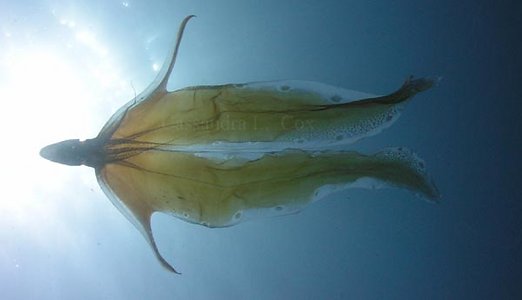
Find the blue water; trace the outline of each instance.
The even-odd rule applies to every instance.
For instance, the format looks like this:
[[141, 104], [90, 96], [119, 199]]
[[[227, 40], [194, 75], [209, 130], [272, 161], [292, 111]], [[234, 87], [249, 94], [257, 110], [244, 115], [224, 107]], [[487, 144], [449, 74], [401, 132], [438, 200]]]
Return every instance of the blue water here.
[[[0, 276], [2, 299], [522, 299], [522, 205], [520, 200], [522, 135], [520, 95], [521, 46], [520, 1], [240, 1], [24, 1], [2, 4], [0, 29], [10, 28], [13, 37], [20, 32], [28, 48], [43, 43], [65, 50], [68, 32], [56, 15], [71, 18], [93, 30], [108, 45], [127, 82], [132, 82], [138, 93], [154, 78], [153, 63], [161, 63], [182, 18], [190, 14], [198, 15], [188, 27], [168, 89], [174, 89], [192, 85], [230, 83], [282, 79], [306, 79], [370, 93], [385, 94], [397, 89], [408, 75], [444, 77], [438, 86], [416, 97], [393, 127], [349, 147], [368, 154], [389, 146], [408, 146], [423, 158], [442, 195], [440, 204], [427, 203], [400, 189], [343, 191], [313, 204], [297, 215], [262, 219], [223, 229], [208, 229], [165, 216], [154, 216], [153, 227], [162, 254], [184, 274], [178, 277], [162, 269], [141, 236], [92, 183], [83, 181], [92, 171], [76, 169], [63, 188], [40, 195], [48, 203], [60, 203], [62, 224], [73, 232], [67, 243], [53, 232], [28, 233], [23, 223], [3, 224]], [[67, 55], [88, 67], [91, 57], [71, 50]], [[113, 111], [130, 98], [103, 99]], [[54, 114], [84, 114], [71, 105], [57, 109]], [[68, 210], [68, 206], [81, 201], [89, 205], [87, 210]], [[104, 123], [93, 109], [90, 113], [100, 127]], [[52, 241], [49, 247], [39, 247], [40, 240]], [[60, 172], [64, 169], [56, 165], [47, 169]], [[37, 137], [51, 133], [37, 131]], [[88, 114], [81, 122], [89, 122]]]

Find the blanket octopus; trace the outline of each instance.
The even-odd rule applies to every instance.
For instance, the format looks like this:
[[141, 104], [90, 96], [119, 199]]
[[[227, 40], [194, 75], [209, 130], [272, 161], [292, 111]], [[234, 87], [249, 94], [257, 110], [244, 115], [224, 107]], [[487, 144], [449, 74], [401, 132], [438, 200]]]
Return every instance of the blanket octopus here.
[[178, 273], [161, 255], [155, 243], [151, 228], [151, 215], [156, 212], [168, 213], [186, 221], [209, 227], [221, 227], [230, 226], [254, 217], [295, 213], [308, 204], [334, 191], [351, 187], [374, 187], [392, 186], [406, 188], [430, 201], [437, 201], [440, 195], [425, 170], [424, 162], [408, 148], [389, 148], [370, 155], [344, 150], [332, 150], [333, 146], [349, 144], [378, 133], [396, 121], [406, 102], [416, 94], [433, 86], [435, 79], [409, 77], [398, 90], [383, 97], [306, 81], [277, 81], [190, 87], [167, 92], [166, 85], [173, 68], [186, 24], [194, 16], [187, 16], [181, 23], [175, 42], [156, 78], [145, 90], [117, 111], [108, 121], [96, 137], [82, 141], [73, 139], [46, 146], [40, 152], [42, 157], [58, 163], [75, 166], [84, 165], [94, 168], [98, 183], [103, 191], [120, 212], [128, 218], [147, 240], [161, 264], [172, 272]]

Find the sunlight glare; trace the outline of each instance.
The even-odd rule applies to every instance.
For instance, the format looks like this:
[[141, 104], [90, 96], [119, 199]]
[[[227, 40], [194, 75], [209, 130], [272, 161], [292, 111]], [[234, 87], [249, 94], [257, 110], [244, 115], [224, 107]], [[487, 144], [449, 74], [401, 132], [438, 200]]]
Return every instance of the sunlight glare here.
[[[110, 60], [108, 48], [96, 38], [95, 33], [83, 29], [74, 21], [63, 18], [56, 21], [69, 29], [71, 39], [54, 41], [49, 41], [45, 44], [13, 43], [7, 51], [0, 53], [0, 67], [4, 73], [0, 81], [0, 96], [4, 99], [2, 109], [3, 113], [0, 119], [4, 144], [0, 158], [3, 169], [0, 173], [0, 181], [9, 183], [4, 188], [4, 195], [0, 201], [0, 223], [21, 228], [37, 238], [42, 237], [41, 243], [45, 243], [46, 232], [52, 232], [64, 238], [68, 234], [66, 228], [61, 228], [64, 210], [82, 211], [91, 205], [86, 201], [76, 201], [64, 203], [62, 197], [66, 198], [71, 196], [71, 187], [75, 185], [97, 186], [96, 181], [90, 169], [67, 168], [44, 160], [38, 154], [42, 146], [70, 138], [84, 139], [95, 135], [99, 129], [100, 123], [106, 120], [107, 116], [100, 116], [99, 105], [108, 106], [107, 99], [112, 99], [117, 94], [133, 94], [129, 82], [123, 79]], [[122, 105], [128, 97], [122, 97], [123, 102], [117, 105]], [[85, 59], [89, 59], [89, 64], [85, 65]]]

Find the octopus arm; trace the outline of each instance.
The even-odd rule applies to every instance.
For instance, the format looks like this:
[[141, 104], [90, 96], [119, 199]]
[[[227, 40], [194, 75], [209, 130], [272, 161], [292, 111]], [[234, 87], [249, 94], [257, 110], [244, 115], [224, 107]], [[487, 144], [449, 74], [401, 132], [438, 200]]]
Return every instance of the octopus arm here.
[[293, 147], [310, 150], [328, 146], [353, 143], [365, 137], [375, 135], [395, 122], [398, 118], [405, 103], [417, 93], [430, 87], [434, 82], [429, 79], [408, 79], [400, 89], [382, 97], [312, 82], [300, 81], [282, 81], [214, 86], [201, 86], [187, 88], [150, 98], [129, 110], [126, 117], [114, 133], [113, 138], [128, 139], [170, 145], [172, 149], [187, 151], [197, 151], [198, 147], [207, 151], [278, 151]]
[[189, 20], [196, 16], [190, 15], [185, 17], [179, 27], [178, 33], [166, 57], [166, 60], [153, 81], [149, 84], [147, 88], [116, 111], [106, 123], [98, 135], [97, 138], [101, 140], [109, 140], [111, 137], [118, 128], [125, 117], [128, 111], [135, 107], [140, 105], [141, 102], [146, 101], [152, 98], [160, 97], [167, 93], [166, 86], [171, 73], [175, 64], [184, 31]]
[[150, 222], [153, 211], [145, 203], [141, 203], [138, 201], [131, 202], [133, 199], [127, 197], [122, 199], [116, 194], [108, 183], [108, 179], [109, 177], [111, 182], [117, 181], [119, 183], [118, 188], [125, 188], [127, 191], [132, 190], [132, 186], [125, 187], [126, 183], [118, 181], [118, 174], [107, 172], [107, 168], [104, 168], [96, 171], [97, 180], [102, 190], [113, 204], [134, 226], [142, 235], [152, 249], [156, 257], [163, 267], [172, 272], [177, 274], [181, 274], [171, 264], [170, 265], [160, 253], [156, 244], [152, 231]]
[[373, 155], [365, 155], [354, 152], [310, 152], [299, 150], [288, 150], [278, 153], [267, 153], [255, 158], [237, 155], [227, 157], [204, 154], [162, 151], [146, 151], [118, 162], [108, 164], [98, 172], [98, 179], [102, 188], [114, 204], [137, 228], [149, 243], [160, 261], [168, 269], [175, 272], [174, 268], [161, 256], [154, 241], [150, 223], [151, 215], [155, 212], [168, 213], [186, 221], [209, 227], [225, 227], [253, 218], [288, 214], [298, 212], [308, 204], [334, 191], [354, 187], [373, 188], [391, 186], [407, 188], [431, 201], [438, 199], [438, 192], [424, 171], [424, 163], [409, 150], [401, 148], [386, 150]]

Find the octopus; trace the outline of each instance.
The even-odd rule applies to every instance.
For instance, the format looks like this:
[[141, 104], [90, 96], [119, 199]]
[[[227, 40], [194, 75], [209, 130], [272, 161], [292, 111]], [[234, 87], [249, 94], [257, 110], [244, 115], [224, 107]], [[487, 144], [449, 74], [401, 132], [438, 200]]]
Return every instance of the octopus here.
[[179, 273], [159, 252], [151, 228], [151, 216], [156, 212], [167, 213], [185, 221], [209, 227], [227, 227], [258, 216], [284, 215], [298, 212], [310, 203], [336, 191], [352, 187], [374, 188], [383, 187], [397, 187], [407, 189], [427, 200], [436, 202], [440, 194], [426, 172], [424, 163], [416, 154], [404, 147], [388, 148], [372, 154], [361, 154], [355, 151], [339, 150], [339, 146], [353, 143], [363, 138], [377, 134], [397, 120], [406, 103], [415, 95], [432, 87], [437, 80], [426, 78], [408, 78], [400, 88], [388, 95], [378, 96], [313, 82], [292, 80], [189, 87], [169, 92], [166, 87], [175, 62], [186, 25], [193, 16], [187, 16], [181, 23], [175, 42], [156, 78], [145, 90], [118, 110], [108, 121], [95, 138], [83, 140], [71, 139], [46, 146], [40, 152], [41, 156], [51, 161], [73, 166], [85, 165], [94, 169], [100, 187], [114, 205], [142, 234], [163, 266], [174, 273]]

